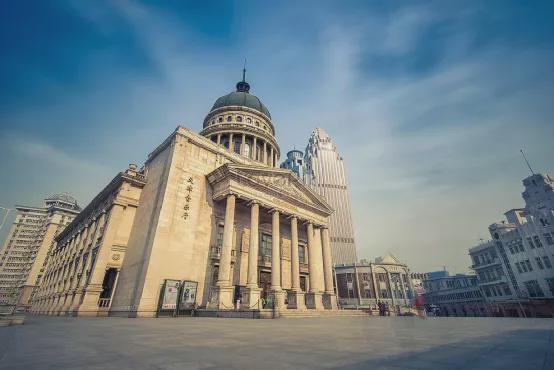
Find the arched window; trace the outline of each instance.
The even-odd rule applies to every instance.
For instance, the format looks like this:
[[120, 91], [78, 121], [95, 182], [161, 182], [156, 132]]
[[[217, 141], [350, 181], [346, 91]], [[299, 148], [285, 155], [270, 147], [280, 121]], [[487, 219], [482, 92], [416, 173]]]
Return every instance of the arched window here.
[[221, 117], [218, 117], [218, 122], [223, 122], [223, 117], [219, 116]]
[[251, 118], [247, 118], [246, 122], [249, 124], [253, 123], [252, 122]]
[[237, 116], [236, 121], [238, 122], [242, 122], [243, 119], [242, 116]]
[[257, 121], [255, 122], [256, 126], [258, 126], [259, 128], [260, 124], [259, 121]]
[[232, 120], [232, 116], [227, 116], [227, 122], [231, 122]]

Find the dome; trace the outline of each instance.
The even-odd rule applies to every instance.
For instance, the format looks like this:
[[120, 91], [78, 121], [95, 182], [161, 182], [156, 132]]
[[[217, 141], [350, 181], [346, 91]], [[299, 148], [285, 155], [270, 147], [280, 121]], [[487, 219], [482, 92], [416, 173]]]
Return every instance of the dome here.
[[391, 253], [387, 253], [385, 256], [379, 257], [375, 259], [375, 263], [380, 264], [401, 264]]
[[221, 97], [217, 99], [212, 108], [211, 111], [222, 107], [233, 106], [241, 106], [250, 108], [262, 113], [271, 118], [271, 116], [268, 110], [258, 97], [252, 95], [247, 92], [242, 92], [236, 91]]
[[237, 83], [236, 87], [236, 91], [232, 92], [217, 99], [213, 106], [211, 110], [212, 111], [219, 108], [231, 106], [241, 106], [250, 108], [258, 111], [264, 114], [269, 118], [271, 118], [269, 111], [265, 105], [261, 101], [258, 97], [249, 93], [250, 86], [245, 80], [245, 70], [243, 70], [243, 80]]
[[46, 200], [57, 200], [69, 203], [77, 204], [77, 200], [68, 194], [66, 193], [58, 193], [60, 194], [55, 194], [47, 198]]

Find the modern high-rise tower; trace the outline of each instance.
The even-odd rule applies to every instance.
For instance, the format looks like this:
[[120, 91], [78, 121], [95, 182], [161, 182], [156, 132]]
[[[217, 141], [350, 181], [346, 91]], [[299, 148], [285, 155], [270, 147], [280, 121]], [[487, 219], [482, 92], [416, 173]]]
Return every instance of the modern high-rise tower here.
[[17, 215], [10, 232], [0, 253], [0, 305], [17, 306], [26, 308], [34, 288], [40, 283], [51, 247], [54, 243], [54, 239], [75, 217], [81, 209], [74, 198], [66, 194], [57, 194], [44, 200], [44, 207], [16, 206]]
[[320, 128], [316, 128], [311, 134], [305, 154], [305, 181], [317, 192], [324, 197], [335, 211], [330, 217], [330, 226], [329, 230], [332, 249], [332, 258], [334, 264], [353, 263], [357, 262], [357, 254], [355, 245], [349, 195], [348, 190], [343, 159], [338, 152], [336, 146], [326, 132]]

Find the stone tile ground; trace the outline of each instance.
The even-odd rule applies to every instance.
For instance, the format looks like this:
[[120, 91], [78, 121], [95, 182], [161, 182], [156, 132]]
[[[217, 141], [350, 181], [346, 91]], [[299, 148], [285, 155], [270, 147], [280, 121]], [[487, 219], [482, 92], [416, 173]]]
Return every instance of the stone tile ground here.
[[435, 318], [367, 317], [309, 318], [266, 320], [192, 318], [158, 319], [28, 317], [25, 326], [0, 328], [0, 369], [286, 369], [504, 369], [554, 369], [554, 319], [467, 318]]

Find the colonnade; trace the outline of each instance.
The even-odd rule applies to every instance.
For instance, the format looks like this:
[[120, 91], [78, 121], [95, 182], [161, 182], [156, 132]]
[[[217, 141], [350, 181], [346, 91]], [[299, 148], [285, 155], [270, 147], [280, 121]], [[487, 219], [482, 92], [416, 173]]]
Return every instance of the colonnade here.
[[271, 167], [276, 167], [279, 161], [277, 150], [273, 146], [271, 143], [261, 137], [253, 135], [248, 135], [244, 133], [234, 133], [219, 133], [211, 135], [210, 137], [212, 141], [219, 145], [227, 144], [230, 151], [235, 153], [235, 145], [238, 137], [238, 142], [240, 146], [238, 154], [245, 156], [257, 161], [265, 164]]
[[[333, 278], [329, 232], [327, 226], [316, 225], [310, 220], [303, 220], [303, 224], [306, 228], [308, 243], [309, 291], [305, 296], [300, 287], [300, 268], [298, 246], [298, 229], [299, 217], [292, 214], [286, 217], [290, 220], [291, 250], [291, 288], [290, 292], [294, 302], [290, 308], [295, 308], [301, 310], [308, 308], [320, 310], [326, 308], [336, 308], [336, 299], [334, 293]], [[233, 244], [233, 234], [236, 200], [236, 195], [230, 193], [226, 198], [225, 217], [223, 235], [223, 239], [218, 276], [215, 289], [218, 309], [231, 309], [234, 288], [231, 283], [231, 263]], [[260, 203], [254, 200], [248, 203], [251, 213], [247, 282], [242, 299], [243, 308], [254, 308], [259, 300], [261, 290], [258, 286], [259, 217]], [[281, 212], [276, 209], [270, 209], [272, 216], [272, 247], [271, 270], [271, 294], [275, 307], [279, 310], [286, 310], [285, 299], [286, 291], [282, 289], [281, 278], [281, 245], [280, 240]], [[325, 298], [325, 308], [323, 297]]]

